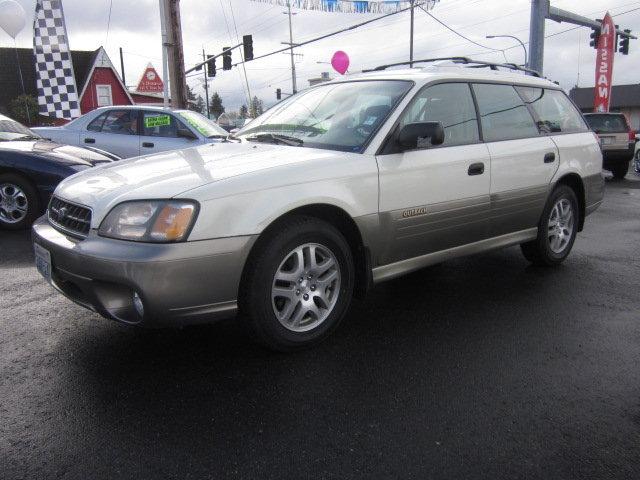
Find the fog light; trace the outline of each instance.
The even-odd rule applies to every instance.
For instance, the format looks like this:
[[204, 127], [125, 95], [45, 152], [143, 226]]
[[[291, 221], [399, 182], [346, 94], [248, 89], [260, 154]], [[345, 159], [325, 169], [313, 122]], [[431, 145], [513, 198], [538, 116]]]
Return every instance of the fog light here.
[[135, 308], [136, 311], [140, 317], [144, 317], [144, 308], [143, 303], [138, 293], [134, 291], [133, 298], [133, 304]]

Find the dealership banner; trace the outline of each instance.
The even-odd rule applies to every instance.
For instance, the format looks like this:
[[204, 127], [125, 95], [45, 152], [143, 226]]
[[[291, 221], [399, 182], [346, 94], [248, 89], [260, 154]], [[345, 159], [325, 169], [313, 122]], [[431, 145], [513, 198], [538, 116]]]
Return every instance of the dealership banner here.
[[[381, 14], [392, 13], [410, 7], [412, 2], [405, 0], [373, 0], [369, 1], [353, 0], [252, 0], [254, 1], [282, 6], [290, 6], [294, 8], [326, 12], [347, 13], [364, 13]], [[413, 2], [415, 6], [421, 6], [424, 8], [431, 8], [440, 0], [417, 0]]]
[[608, 112], [610, 105], [612, 85], [612, 78], [616, 37], [616, 29], [612, 18], [608, 12], [603, 19], [599, 40], [597, 47], [597, 53], [595, 81], [594, 112]]

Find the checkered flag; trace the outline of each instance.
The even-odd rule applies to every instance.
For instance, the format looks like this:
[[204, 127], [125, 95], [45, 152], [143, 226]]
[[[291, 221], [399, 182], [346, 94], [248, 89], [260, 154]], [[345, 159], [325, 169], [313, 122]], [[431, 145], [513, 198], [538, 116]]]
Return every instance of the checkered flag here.
[[64, 119], [72, 119], [80, 116], [78, 94], [69, 46], [61, 0], [37, 0], [34, 22], [34, 49], [39, 109], [41, 115]]

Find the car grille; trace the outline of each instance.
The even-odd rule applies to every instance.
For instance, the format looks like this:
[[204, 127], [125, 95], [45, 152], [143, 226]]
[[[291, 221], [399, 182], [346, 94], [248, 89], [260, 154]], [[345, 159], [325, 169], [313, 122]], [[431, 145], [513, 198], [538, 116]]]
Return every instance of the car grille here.
[[90, 229], [92, 213], [90, 209], [60, 199], [56, 197], [52, 197], [48, 210], [48, 218], [51, 225], [60, 230], [73, 236], [84, 238], [88, 236]]

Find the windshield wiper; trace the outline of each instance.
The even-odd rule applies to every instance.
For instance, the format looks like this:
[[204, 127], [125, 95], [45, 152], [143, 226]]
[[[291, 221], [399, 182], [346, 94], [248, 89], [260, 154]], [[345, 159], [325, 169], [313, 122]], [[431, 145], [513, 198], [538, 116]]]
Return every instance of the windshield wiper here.
[[42, 138], [38, 136], [30, 135], [22, 135], [22, 136], [12, 139], [12, 141], [35, 140], [41, 140]]
[[282, 135], [269, 133], [263, 133], [251, 137], [247, 137], [247, 141], [255, 141], [263, 143], [267, 143], [282, 144], [292, 146], [302, 146], [304, 143], [304, 141], [298, 138], [291, 136]]

